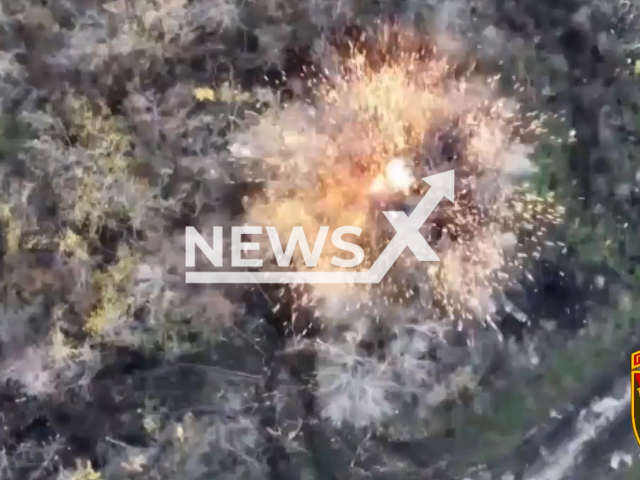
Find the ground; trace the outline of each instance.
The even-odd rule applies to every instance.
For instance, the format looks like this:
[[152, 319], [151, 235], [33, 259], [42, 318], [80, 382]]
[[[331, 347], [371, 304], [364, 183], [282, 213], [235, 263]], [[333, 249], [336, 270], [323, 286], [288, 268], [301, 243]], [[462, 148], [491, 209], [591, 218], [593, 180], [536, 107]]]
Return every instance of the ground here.
[[[629, 417], [628, 358], [640, 345], [638, 324], [640, 153], [636, 4], [620, 0], [547, 2], [521, 0], [352, 2], [266, 0], [3, 1], [0, 13], [1, 80], [0, 165], [1, 284], [0, 299], [0, 479], [316, 479], [388, 478], [570, 480], [587, 477], [625, 480], [638, 477], [638, 452]], [[191, 285], [184, 282], [184, 231], [188, 225], [208, 232], [213, 225], [275, 224], [281, 235], [296, 224], [311, 228], [351, 224], [371, 228], [371, 185], [394, 190], [403, 206], [411, 195], [384, 171], [391, 158], [410, 158], [417, 177], [453, 167], [457, 176], [455, 203], [441, 206], [424, 231], [442, 258], [440, 266], [425, 268], [403, 256], [381, 285], [363, 289], [264, 285]], [[385, 246], [385, 232], [366, 237], [367, 254]], [[424, 195], [421, 183], [410, 194]]]

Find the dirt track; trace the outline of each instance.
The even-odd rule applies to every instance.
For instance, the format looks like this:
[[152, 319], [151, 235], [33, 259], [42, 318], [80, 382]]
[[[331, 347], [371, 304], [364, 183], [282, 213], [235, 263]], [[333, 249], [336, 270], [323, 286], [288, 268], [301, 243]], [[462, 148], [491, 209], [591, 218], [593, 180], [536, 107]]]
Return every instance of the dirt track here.
[[[565, 407], [562, 414], [552, 415], [546, 425], [539, 426], [534, 434], [517, 449], [513, 456], [490, 469], [491, 478], [508, 478], [514, 480], [579, 480], [587, 478], [625, 479], [626, 468], [637, 462], [639, 457], [638, 446], [632, 430], [630, 411], [630, 387], [627, 358], [620, 364], [613, 375], [605, 376], [595, 384], [588, 394]], [[487, 473], [482, 473], [476, 477], [480, 480]]]

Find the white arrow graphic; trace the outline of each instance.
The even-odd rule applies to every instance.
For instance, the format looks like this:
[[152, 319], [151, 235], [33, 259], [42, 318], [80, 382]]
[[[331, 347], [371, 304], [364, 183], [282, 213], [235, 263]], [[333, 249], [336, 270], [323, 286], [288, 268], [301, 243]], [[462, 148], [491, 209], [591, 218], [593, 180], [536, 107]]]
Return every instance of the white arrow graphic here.
[[245, 271], [229, 272], [186, 272], [186, 283], [215, 283], [219, 284], [248, 283], [319, 284], [362, 284], [379, 283], [397, 260], [405, 248], [409, 247], [418, 260], [436, 262], [441, 261], [419, 231], [443, 197], [454, 203], [454, 169], [449, 171], [423, 178], [431, 187], [417, 205], [409, 217], [403, 211], [387, 211], [383, 212], [397, 232], [371, 268], [365, 272], [297, 272], [287, 271], [249, 272]]

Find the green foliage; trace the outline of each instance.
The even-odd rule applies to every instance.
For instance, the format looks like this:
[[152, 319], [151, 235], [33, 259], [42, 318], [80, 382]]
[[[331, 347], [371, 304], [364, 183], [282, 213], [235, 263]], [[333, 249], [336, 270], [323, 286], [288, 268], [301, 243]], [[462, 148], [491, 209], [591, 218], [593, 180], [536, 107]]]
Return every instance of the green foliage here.
[[[371, 432], [350, 432], [357, 418], [384, 418], [383, 432], [394, 439], [429, 434], [447, 422], [439, 418], [443, 403], [472, 404], [455, 410], [453, 426], [466, 433], [452, 448], [460, 473], [473, 463], [495, 460], [508, 452], [554, 408], [562, 406], [618, 360], [618, 354], [638, 326], [632, 314], [640, 283], [638, 226], [635, 209], [626, 208], [623, 222], [612, 214], [621, 204], [597, 194], [592, 212], [583, 209], [569, 158], [574, 141], [567, 122], [546, 103], [549, 97], [567, 89], [567, 65], [532, 42], [511, 38], [506, 30], [492, 60], [504, 74], [503, 83], [526, 108], [547, 115], [537, 144], [534, 189], [544, 199], [554, 199], [566, 208], [566, 221], [556, 233], [578, 269], [603, 269], [616, 274], [621, 298], [601, 311], [589, 332], [546, 354], [539, 366], [502, 386], [480, 387], [474, 361], [467, 355], [436, 382], [430, 357], [441, 332], [421, 310], [420, 325], [392, 326], [394, 352], [379, 360], [361, 353], [361, 320], [350, 314], [345, 327], [348, 344], [301, 342], [280, 338], [274, 341], [263, 319], [237, 313], [238, 292], [184, 285], [183, 227], [185, 220], [207, 228], [219, 221], [237, 221], [220, 201], [243, 171], [228, 147], [230, 134], [265, 120], [264, 109], [280, 115], [281, 91], [239, 88], [265, 66], [282, 67], [290, 47], [311, 46], [329, 68], [332, 62], [318, 34], [353, 18], [364, 23], [383, 10], [402, 8], [422, 16], [442, 50], [469, 57], [445, 31], [453, 25], [473, 39], [469, 2], [327, 2], [203, 0], [120, 0], [70, 7], [63, 1], [45, 7], [26, 0], [0, 10], [0, 48], [21, 61], [0, 65], [0, 86], [3, 114], [0, 118], [0, 222], [2, 253], [0, 300], [0, 372], [16, 386], [20, 414], [0, 412], [10, 432], [27, 430], [30, 421], [60, 410], [74, 419], [71, 428], [115, 446], [100, 472], [81, 461], [75, 471], [61, 473], [60, 480], [196, 479], [265, 479], [264, 447], [282, 448], [305, 478], [318, 451], [326, 451], [337, 466], [345, 450], [347, 477], [356, 475], [357, 456], [371, 446]], [[33, 467], [42, 477], [60, 472], [60, 458], [68, 455], [64, 437], [59, 444], [20, 447], [9, 459], [0, 446], [0, 477], [9, 479], [26, 478], [24, 470]], [[637, 145], [627, 140], [617, 142], [606, 184], [628, 183], [640, 165]], [[306, 348], [319, 355], [312, 375], [319, 387], [300, 386], [307, 379], [296, 370], [310, 358]], [[160, 359], [140, 376], [112, 374], [150, 356]], [[407, 422], [394, 409], [391, 398], [418, 404]], [[493, 6], [472, 1], [475, 12], [493, 27]], [[121, 407], [114, 418], [95, 418], [96, 404]], [[640, 133], [640, 115], [631, 109], [624, 118]], [[134, 447], [119, 439], [142, 437], [147, 447]], [[416, 312], [394, 311], [388, 316], [413, 318]], [[367, 451], [368, 456], [387, 459], [382, 453]], [[354, 433], [348, 443], [339, 433]], [[185, 370], [172, 375], [176, 363]], [[271, 304], [274, 315], [282, 306]]]

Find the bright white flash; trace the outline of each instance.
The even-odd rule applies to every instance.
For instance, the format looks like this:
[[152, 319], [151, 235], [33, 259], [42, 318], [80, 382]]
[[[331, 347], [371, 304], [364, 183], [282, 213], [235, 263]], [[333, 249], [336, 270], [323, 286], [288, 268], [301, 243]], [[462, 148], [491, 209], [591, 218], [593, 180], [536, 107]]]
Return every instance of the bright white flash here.
[[398, 158], [393, 158], [385, 167], [384, 175], [380, 175], [376, 178], [371, 186], [371, 193], [393, 193], [400, 192], [407, 193], [415, 181], [415, 178], [408, 164], [404, 159]]

